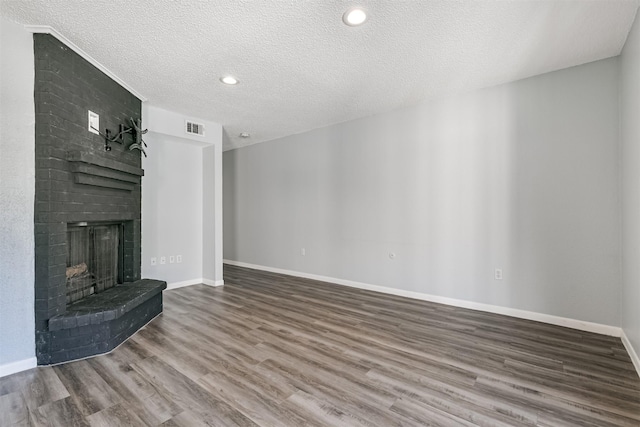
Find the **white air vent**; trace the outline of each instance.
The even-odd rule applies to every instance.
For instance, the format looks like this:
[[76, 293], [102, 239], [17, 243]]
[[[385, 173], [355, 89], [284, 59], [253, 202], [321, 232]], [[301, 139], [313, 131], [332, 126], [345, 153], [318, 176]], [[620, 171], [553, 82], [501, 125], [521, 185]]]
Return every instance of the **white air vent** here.
[[187, 120], [185, 123], [186, 123], [186, 127], [185, 128], [186, 134], [193, 135], [204, 136], [204, 125], [202, 124], [197, 123], [193, 122]]

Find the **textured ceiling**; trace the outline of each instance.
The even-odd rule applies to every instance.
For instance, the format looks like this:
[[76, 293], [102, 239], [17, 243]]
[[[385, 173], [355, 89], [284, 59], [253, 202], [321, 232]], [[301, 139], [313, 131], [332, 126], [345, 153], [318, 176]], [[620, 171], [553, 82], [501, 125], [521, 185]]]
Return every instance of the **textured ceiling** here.
[[[494, 85], [613, 56], [619, 55], [638, 8], [638, 0], [566, 1], [475, 1], [365, 0], [361, 1], [307, 0], [204, 1], [200, 0], [98, 0], [84, 1], [62, 0], [1, 1], [2, 15], [21, 24], [50, 25], [149, 99], [152, 105], [223, 124], [227, 137], [226, 150], [415, 104], [432, 97]], [[348, 27], [342, 23], [342, 13], [354, 4], [366, 7], [370, 19], [360, 27]], [[222, 86], [218, 78], [231, 73], [241, 81], [238, 86]], [[251, 132], [249, 139], [238, 138], [239, 132]]]

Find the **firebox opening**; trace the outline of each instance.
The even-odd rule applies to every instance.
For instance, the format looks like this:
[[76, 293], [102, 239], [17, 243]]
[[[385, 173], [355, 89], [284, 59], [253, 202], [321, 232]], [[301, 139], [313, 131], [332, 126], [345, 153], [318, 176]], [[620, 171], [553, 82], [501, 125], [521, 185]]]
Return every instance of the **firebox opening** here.
[[101, 292], [123, 282], [123, 223], [69, 223], [67, 227], [67, 257], [66, 280], [66, 301], [68, 305], [95, 293]]

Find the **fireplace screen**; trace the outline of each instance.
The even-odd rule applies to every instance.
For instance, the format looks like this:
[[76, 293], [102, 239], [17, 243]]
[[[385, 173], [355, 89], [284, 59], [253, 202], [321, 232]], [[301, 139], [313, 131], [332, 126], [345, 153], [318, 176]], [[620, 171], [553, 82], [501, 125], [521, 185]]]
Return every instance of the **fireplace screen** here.
[[67, 231], [66, 297], [67, 305], [90, 295], [107, 289], [121, 282], [121, 236], [122, 224], [111, 224], [102, 225], [68, 226]]

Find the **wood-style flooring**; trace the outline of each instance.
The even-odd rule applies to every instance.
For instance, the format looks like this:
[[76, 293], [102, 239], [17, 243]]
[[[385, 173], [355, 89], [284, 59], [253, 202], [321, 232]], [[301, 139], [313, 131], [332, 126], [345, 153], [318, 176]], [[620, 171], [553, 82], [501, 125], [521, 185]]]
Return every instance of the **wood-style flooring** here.
[[314, 281], [225, 265], [225, 287], [215, 288], [199, 285], [165, 292], [165, 312], [110, 354], [56, 366], [33, 369], [0, 379], [0, 425], [47, 426], [196, 426], [200, 425], [319, 426], [640, 426], [640, 380], [619, 339], [539, 323], [360, 290]]

